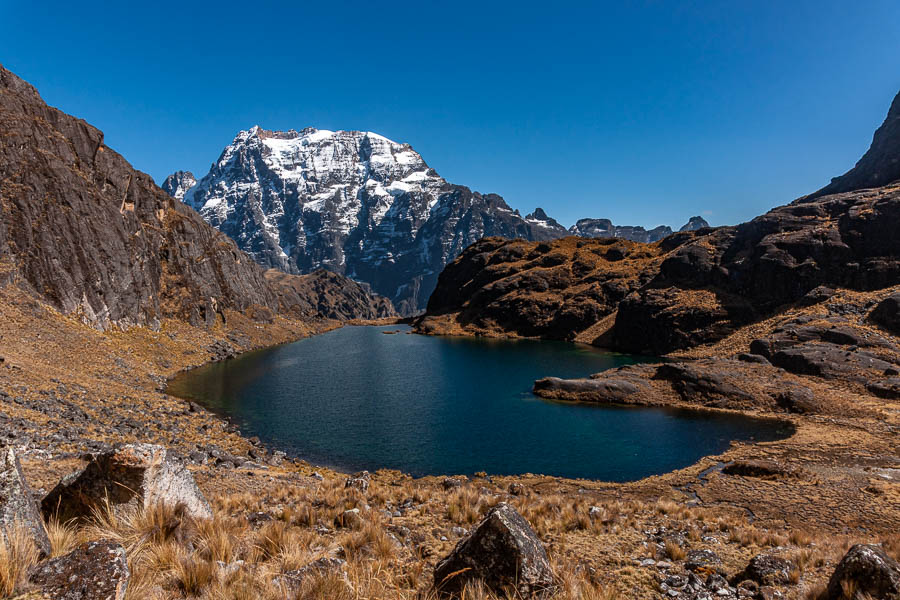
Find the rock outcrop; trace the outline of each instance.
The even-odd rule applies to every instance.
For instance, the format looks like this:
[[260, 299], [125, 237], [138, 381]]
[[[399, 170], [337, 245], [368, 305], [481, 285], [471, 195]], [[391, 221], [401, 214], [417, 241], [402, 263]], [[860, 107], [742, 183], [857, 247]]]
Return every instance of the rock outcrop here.
[[0, 463], [0, 536], [8, 540], [8, 536], [12, 534], [16, 528], [22, 528], [34, 542], [41, 555], [49, 555], [51, 551], [51, 544], [40, 512], [32, 492], [23, 475], [20, 463], [15, 452], [12, 448], [8, 448], [2, 454], [2, 463]]
[[149, 444], [127, 444], [93, 457], [85, 468], [64, 478], [42, 501], [42, 510], [45, 516], [57, 515], [63, 520], [89, 516], [94, 508], [108, 501], [113, 507], [131, 506], [150, 508], [160, 504], [181, 509], [188, 516], [199, 519], [208, 519], [212, 517], [212, 509], [181, 460], [174, 456], [163, 447]]
[[773, 555], [761, 554], [753, 557], [744, 570], [733, 578], [734, 582], [738, 583], [745, 580], [753, 581], [762, 586], [781, 586], [790, 584], [794, 573], [797, 569], [796, 565], [786, 559]]
[[339, 320], [362, 319], [376, 319], [397, 316], [391, 301], [385, 297], [374, 294], [368, 286], [333, 272], [321, 269], [307, 275], [289, 275], [274, 269], [265, 272], [266, 279], [276, 292], [282, 312], [308, 317], [319, 317]]
[[603, 331], [586, 331], [611, 314], [626, 296], [646, 284], [661, 261], [664, 253], [660, 247], [616, 239], [587, 239], [568, 237], [563, 239], [540, 243], [494, 238], [486, 238], [472, 245], [442, 272], [436, 289], [429, 301], [427, 314], [415, 324], [418, 330], [427, 333], [499, 333], [569, 340], [585, 333], [591, 342], [602, 335]]
[[119, 543], [109, 540], [101, 540], [82, 544], [68, 554], [42, 562], [33, 568], [28, 575], [28, 581], [30, 585], [37, 588], [43, 596], [52, 600], [125, 600], [130, 574], [125, 550]]
[[841, 560], [831, 577], [823, 600], [841, 600], [845, 598], [844, 587], [855, 590], [858, 598], [866, 597], [887, 600], [900, 600], [900, 564], [887, 555], [880, 546], [860, 544], [853, 546]]
[[527, 598], [536, 597], [554, 587], [554, 578], [546, 552], [540, 540], [525, 519], [510, 504], [502, 503], [491, 509], [483, 520], [465, 537], [460, 541], [451, 553], [437, 564], [434, 571], [434, 586], [441, 593], [458, 593], [464, 588], [467, 581], [479, 579], [495, 592], [500, 593], [511, 590], [518, 597]]

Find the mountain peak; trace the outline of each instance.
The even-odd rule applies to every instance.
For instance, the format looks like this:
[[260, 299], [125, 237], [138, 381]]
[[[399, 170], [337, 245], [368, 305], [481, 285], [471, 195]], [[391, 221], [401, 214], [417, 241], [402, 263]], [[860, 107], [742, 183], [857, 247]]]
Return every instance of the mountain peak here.
[[814, 193], [802, 199], [802, 201], [809, 201], [821, 196], [883, 186], [900, 179], [900, 93], [898, 93], [892, 103], [884, 122], [875, 132], [870, 147], [853, 168], [843, 175], [832, 179], [831, 183]]
[[167, 177], [160, 187], [168, 194], [174, 198], [183, 201], [185, 195], [189, 189], [196, 185], [197, 181], [193, 174], [189, 171], [177, 171]]
[[703, 218], [700, 216], [692, 216], [688, 221], [688, 222], [679, 229], [680, 232], [693, 231], [700, 229], [706, 228], [710, 227], [709, 223]]

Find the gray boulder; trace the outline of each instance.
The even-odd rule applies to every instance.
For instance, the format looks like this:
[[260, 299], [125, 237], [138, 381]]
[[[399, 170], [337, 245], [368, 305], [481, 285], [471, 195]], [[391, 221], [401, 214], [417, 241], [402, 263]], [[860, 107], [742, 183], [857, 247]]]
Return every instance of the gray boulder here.
[[844, 583], [854, 586], [858, 598], [864, 595], [881, 600], [900, 600], [900, 564], [886, 554], [880, 546], [859, 544], [852, 546], [837, 566], [829, 582], [824, 600], [842, 600], [844, 596]]
[[43, 515], [58, 515], [64, 519], [88, 517], [93, 508], [108, 499], [113, 506], [140, 506], [146, 508], [159, 504], [175, 507], [180, 506], [188, 516], [200, 519], [212, 518], [212, 509], [181, 460], [161, 446], [148, 444], [129, 444], [118, 446], [112, 450], [95, 456], [85, 468], [64, 478], [42, 501]]
[[124, 547], [109, 539], [84, 543], [68, 554], [39, 563], [30, 571], [28, 579], [29, 583], [39, 589], [43, 596], [52, 600], [124, 600], [130, 576]]
[[786, 585], [791, 583], [791, 573], [797, 568], [794, 564], [787, 560], [776, 556], [761, 554], [753, 557], [743, 572], [736, 576], [736, 581], [750, 580], [764, 586]]
[[2, 462], [0, 462], [0, 534], [5, 540], [15, 527], [23, 527], [34, 541], [42, 556], [49, 555], [51, 550], [50, 542], [38, 507], [33, 498], [32, 492], [24, 478], [18, 458], [13, 448], [8, 448], [2, 455]]
[[552, 590], [554, 586], [554, 579], [547, 554], [539, 538], [525, 519], [510, 504], [500, 503], [489, 511], [485, 518], [464, 538], [460, 541], [451, 553], [437, 564], [434, 571], [434, 585], [439, 592], [449, 594], [461, 592], [468, 580], [480, 579], [491, 589], [499, 593], [512, 589], [518, 597], [526, 598], [537, 597]]

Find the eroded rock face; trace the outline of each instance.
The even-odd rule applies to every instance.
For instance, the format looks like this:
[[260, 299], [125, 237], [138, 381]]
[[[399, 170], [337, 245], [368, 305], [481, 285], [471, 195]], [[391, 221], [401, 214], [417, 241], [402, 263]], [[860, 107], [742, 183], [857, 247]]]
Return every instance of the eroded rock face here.
[[375, 319], [397, 316], [392, 303], [388, 298], [374, 294], [368, 286], [338, 274], [322, 269], [307, 275], [292, 276], [270, 268], [265, 274], [266, 280], [272, 284], [278, 296], [280, 308], [283, 312], [308, 317], [321, 317], [338, 320], [359, 319]]
[[434, 571], [435, 588], [444, 593], [459, 593], [470, 579], [481, 579], [491, 589], [501, 593], [505, 590], [512, 589], [522, 597], [536, 597], [554, 588], [554, 579], [546, 552], [539, 538], [524, 518], [509, 504], [501, 503], [490, 510], [484, 519], [464, 538], [460, 541], [451, 553], [437, 564]]
[[42, 501], [42, 512], [48, 516], [57, 514], [64, 519], [90, 516], [92, 508], [102, 503], [107, 497], [113, 506], [135, 505], [147, 508], [160, 504], [173, 507], [181, 506], [187, 515], [200, 519], [212, 518], [211, 507], [197, 486], [192, 476], [181, 461], [161, 446], [146, 444], [128, 444], [96, 456], [83, 470], [67, 476]]
[[142, 325], [155, 326], [167, 315], [191, 320], [194, 324], [215, 323], [216, 315], [227, 309], [242, 311], [254, 304], [276, 308], [277, 300], [263, 278], [263, 270], [241, 253], [234, 242], [205, 223], [199, 215], [161, 190], [147, 175], [133, 169], [126, 160], [103, 143], [103, 133], [84, 122], [46, 105], [34, 88], [0, 66], [0, 187], [4, 191], [0, 210], [0, 257], [14, 260], [19, 280], [62, 312], [77, 315], [95, 327]]
[[838, 564], [829, 582], [825, 600], [840, 600], [844, 598], [843, 588], [844, 582], [852, 584], [859, 594], [867, 594], [872, 598], [887, 600], [897, 600], [900, 596], [900, 564], [888, 556], [880, 546], [859, 544], [852, 547]]
[[27, 578], [30, 584], [37, 587], [44, 596], [52, 600], [124, 600], [130, 576], [125, 550], [120, 544], [109, 540], [102, 540], [83, 544], [70, 553], [41, 563], [34, 567]]
[[24, 478], [18, 458], [15, 452], [11, 447], [2, 452], [2, 463], [0, 463], [0, 536], [6, 537], [17, 527], [24, 528], [33, 540], [40, 553], [45, 556], [50, 554], [51, 546], [40, 511], [33, 497], [32, 491]]

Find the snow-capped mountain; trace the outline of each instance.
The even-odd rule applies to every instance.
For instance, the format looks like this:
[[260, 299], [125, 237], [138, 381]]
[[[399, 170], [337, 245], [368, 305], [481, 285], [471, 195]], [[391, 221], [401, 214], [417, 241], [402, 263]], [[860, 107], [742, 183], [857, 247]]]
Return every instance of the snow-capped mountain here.
[[[377, 293], [389, 297], [402, 315], [423, 309], [442, 269], [470, 244], [488, 235], [543, 240], [567, 235], [565, 229], [539, 209], [524, 219], [498, 195], [478, 193], [443, 180], [408, 144], [398, 143], [371, 132], [317, 130], [274, 132], [256, 127], [238, 134], [204, 177], [183, 194], [183, 201], [199, 212], [205, 220], [231, 237], [259, 263], [291, 273], [306, 273], [322, 267], [370, 284]], [[167, 179], [165, 187], [175, 198], [190, 180], [188, 173], [177, 173]]]
[[182, 201], [186, 192], [198, 182], [190, 171], [177, 171], [167, 177], [160, 187], [171, 196]]

